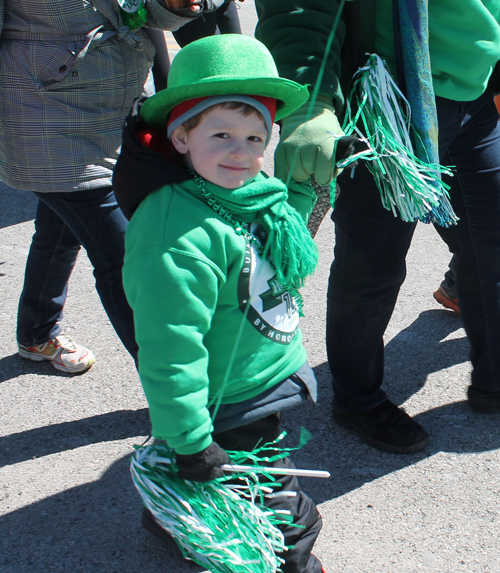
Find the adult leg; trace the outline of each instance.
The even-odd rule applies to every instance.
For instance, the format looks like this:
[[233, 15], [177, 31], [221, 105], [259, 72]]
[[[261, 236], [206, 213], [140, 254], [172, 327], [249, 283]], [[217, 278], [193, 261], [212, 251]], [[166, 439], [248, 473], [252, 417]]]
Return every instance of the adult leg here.
[[[460, 116], [460, 130], [448, 148], [448, 153], [443, 162], [456, 166], [456, 175], [450, 179], [450, 193], [452, 204], [461, 221], [455, 226], [438, 231], [454, 254], [459, 304], [465, 328], [471, 347], [470, 357], [473, 368], [469, 390], [469, 401], [474, 408], [487, 411], [500, 411], [500, 288], [500, 127], [496, 110], [491, 93], [486, 93], [476, 101], [462, 103], [458, 109]], [[457, 103], [438, 99], [438, 112], [440, 119], [450, 107], [456, 107]]]
[[35, 361], [50, 360], [55, 368], [64, 372], [79, 373], [88, 369], [95, 361], [93, 354], [85, 347], [77, 344], [67, 335], [61, 332], [59, 322], [62, 318], [63, 309], [67, 294], [68, 282], [80, 248], [80, 243], [61, 218], [43, 202], [39, 200], [35, 222], [35, 230], [26, 265], [24, 285], [19, 302], [17, 336], [20, 356]]
[[77, 192], [37, 194], [40, 200], [46, 203], [63, 221], [86, 251], [93, 266], [97, 290], [104, 308], [114, 328], [125, 347], [136, 361], [137, 358], [137, 347], [134, 330], [133, 315], [124, 292], [122, 282], [122, 271], [124, 252], [124, 237], [127, 221], [117, 203], [111, 187]]
[[224, 4], [216, 10], [218, 27], [221, 34], [235, 33], [240, 35], [242, 32], [238, 12], [235, 1], [231, 1], [230, 3]]
[[341, 423], [356, 430], [364, 441], [381, 449], [401, 453], [416, 451], [427, 445], [428, 437], [424, 429], [403, 411], [390, 402], [381, 388], [384, 370], [384, 349], [383, 336], [393, 311], [401, 285], [406, 277], [405, 259], [415, 227], [413, 223], [406, 223], [383, 208], [372, 177], [364, 164], [357, 166], [353, 179], [345, 172], [339, 180], [341, 190], [332, 217], [335, 223], [336, 240], [334, 260], [331, 267], [327, 301], [327, 351], [334, 392], [333, 407], [334, 417]]
[[445, 273], [444, 278], [438, 289], [434, 291], [433, 296], [438, 303], [460, 315], [460, 310], [458, 304], [458, 297], [456, 285], [456, 273], [455, 269], [456, 263], [456, 259], [454, 255], [450, 261], [448, 271]]
[[196, 40], [205, 37], [211, 36], [217, 33], [217, 16], [215, 12], [209, 12], [189, 22], [173, 33], [175, 39], [181, 48]]
[[234, 1], [223, 5], [214, 12], [208, 13], [186, 24], [172, 34], [181, 48], [192, 42], [201, 38], [211, 36], [220, 33], [226, 34], [229, 33], [241, 33], [241, 28], [237, 9]]
[[43, 201], [39, 199], [35, 221], [35, 230], [27, 259], [24, 282], [19, 304], [17, 328], [17, 341], [25, 346], [40, 345], [58, 336], [61, 332], [59, 322], [62, 318], [64, 304], [67, 296], [68, 282], [80, 248], [80, 243], [61, 218]]
[[452, 257], [449, 263], [449, 267], [444, 276], [444, 282], [448, 289], [453, 290], [451, 291], [456, 291], [456, 276], [455, 267], [456, 263], [455, 256]]

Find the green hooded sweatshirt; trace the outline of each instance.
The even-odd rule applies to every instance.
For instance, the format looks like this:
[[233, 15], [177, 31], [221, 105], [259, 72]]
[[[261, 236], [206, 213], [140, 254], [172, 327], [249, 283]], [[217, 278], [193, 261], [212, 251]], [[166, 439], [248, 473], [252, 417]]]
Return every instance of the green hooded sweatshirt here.
[[[197, 453], [210, 445], [213, 427], [208, 406], [224, 385], [221, 403], [230, 404], [248, 400], [268, 390], [298, 370], [307, 361], [299, 326], [299, 313], [293, 298], [281, 289], [272, 266], [258, 256], [256, 248], [201, 200], [188, 193], [182, 183], [166, 186], [148, 195], [141, 203], [132, 217], [126, 233], [126, 253], [123, 271], [125, 293], [134, 312], [140, 377], [148, 401], [154, 436], [163, 439], [180, 454]], [[302, 187], [302, 196], [288, 198], [306, 220], [314, 202], [313, 189], [306, 198]], [[259, 236], [254, 224], [252, 230]]]

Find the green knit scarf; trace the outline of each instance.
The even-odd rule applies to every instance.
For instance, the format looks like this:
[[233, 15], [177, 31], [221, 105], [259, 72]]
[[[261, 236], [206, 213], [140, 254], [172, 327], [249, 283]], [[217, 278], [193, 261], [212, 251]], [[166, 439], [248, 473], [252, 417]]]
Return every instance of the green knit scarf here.
[[223, 188], [204, 180], [198, 176], [179, 185], [182, 189], [207, 203], [211, 196], [224, 209], [228, 211], [228, 216], [224, 216], [224, 210], [216, 211], [230, 224], [239, 222], [248, 223], [256, 221], [260, 223], [267, 235], [267, 241], [263, 248], [262, 256], [271, 263], [276, 271], [277, 278], [282, 286], [295, 290], [303, 286], [306, 277], [313, 273], [318, 261], [318, 248], [299, 213], [287, 203], [288, 193], [287, 187], [280, 180], [259, 174], [253, 181], [237, 189], [232, 190]]

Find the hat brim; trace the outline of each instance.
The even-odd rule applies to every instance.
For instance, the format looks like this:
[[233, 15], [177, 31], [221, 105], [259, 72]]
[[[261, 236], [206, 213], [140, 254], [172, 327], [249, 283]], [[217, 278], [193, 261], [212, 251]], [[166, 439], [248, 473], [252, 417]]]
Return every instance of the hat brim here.
[[275, 119], [277, 121], [290, 114], [306, 102], [309, 96], [308, 90], [296, 82], [282, 78], [248, 78], [242, 79], [220, 77], [216, 78], [205, 78], [194, 83], [165, 89], [148, 98], [143, 105], [140, 112], [141, 118], [150, 126], [157, 129], [166, 128], [168, 114], [175, 106], [187, 100], [202, 97], [235, 94], [261, 96], [275, 98], [277, 102], [277, 109]]

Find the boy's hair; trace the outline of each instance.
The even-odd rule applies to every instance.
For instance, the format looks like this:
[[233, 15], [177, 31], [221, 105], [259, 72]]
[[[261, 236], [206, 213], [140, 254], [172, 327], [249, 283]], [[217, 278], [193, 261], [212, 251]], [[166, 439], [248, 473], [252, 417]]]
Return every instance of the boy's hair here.
[[184, 128], [185, 132], [188, 133], [197, 126], [206, 115], [213, 109], [218, 108], [234, 110], [238, 110], [245, 117], [253, 113], [254, 113], [265, 123], [262, 113], [254, 107], [246, 103], [235, 101], [229, 101], [213, 105], [190, 118], [181, 124]]

